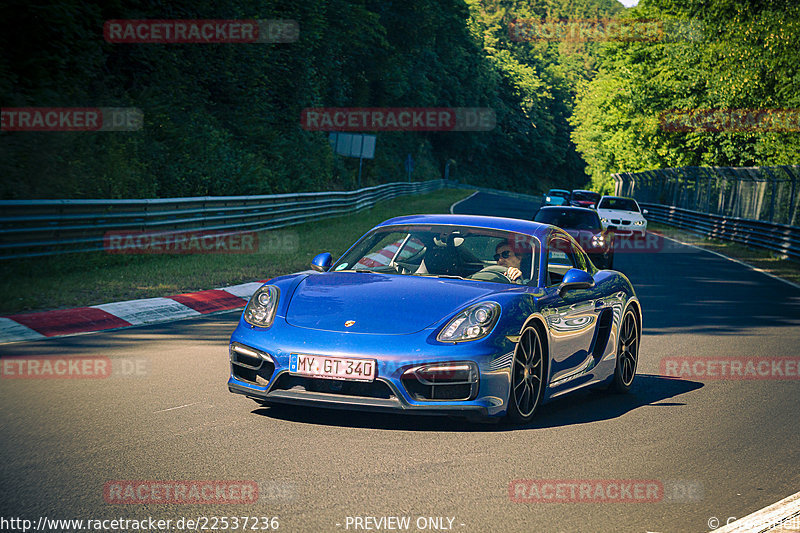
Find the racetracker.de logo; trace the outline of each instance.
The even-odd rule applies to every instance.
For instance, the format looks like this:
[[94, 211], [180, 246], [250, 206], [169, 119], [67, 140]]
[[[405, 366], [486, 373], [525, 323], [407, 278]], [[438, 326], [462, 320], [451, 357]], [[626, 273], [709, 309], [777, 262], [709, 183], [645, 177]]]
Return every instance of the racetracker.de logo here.
[[665, 131], [679, 132], [796, 132], [800, 131], [800, 109], [673, 109], [661, 113], [659, 117], [660, 128]]
[[142, 358], [119, 358], [111, 359], [107, 357], [97, 356], [69, 357], [45, 356], [22, 357], [4, 357], [0, 363], [0, 376], [4, 379], [103, 379], [111, 377], [124, 378], [148, 376], [150, 372], [150, 360]]
[[58, 357], [39, 356], [35, 357], [11, 357], [2, 359], [2, 379], [101, 379], [108, 378], [112, 373], [112, 363], [108, 357]]
[[667, 357], [660, 360], [660, 370], [662, 376], [692, 379], [711, 380], [800, 380], [800, 357]]
[[126, 44], [201, 44], [224, 43], [287, 43], [296, 42], [299, 37], [299, 24], [294, 20], [107, 20], [104, 25], [104, 37], [107, 42]]
[[258, 484], [254, 481], [210, 480], [112, 480], [105, 483], [103, 489], [103, 496], [106, 503], [111, 504], [252, 504], [258, 502], [259, 492]]
[[25, 107], [23, 108], [4, 108], [0, 110], [0, 131], [7, 132], [23, 131], [38, 132], [80, 132], [103, 131], [136, 131], [141, 129], [143, 125], [143, 112], [137, 108], [77, 108], [55, 107]]
[[659, 480], [603, 479], [587, 479], [583, 480], [569, 479], [543, 479], [541, 480], [514, 480], [509, 483], [509, 498], [515, 503], [653, 503], [660, 502], [664, 495], [664, 486]]
[[361, 132], [368, 131], [490, 131], [495, 128], [496, 118], [494, 110], [490, 108], [306, 108], [301, 113], [301, 124], [304, 129], [314, 131]]
[[109, 253], [116, 254], [233, 254], [256, 253], [259, 249], [258, 233], [250, 232], [222, 233], [205, 231], [188, 231], [175, 233], [131, 232], [107, 232], [104, 236], [104, 250]]

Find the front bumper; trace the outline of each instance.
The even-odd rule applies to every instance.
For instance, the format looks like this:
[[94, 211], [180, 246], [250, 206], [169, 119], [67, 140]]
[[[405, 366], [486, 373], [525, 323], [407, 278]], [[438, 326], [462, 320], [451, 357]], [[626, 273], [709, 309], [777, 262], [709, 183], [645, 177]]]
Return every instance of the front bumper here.
[[[472, 417], [498, 417], [505, 414], [511, 375], [511, 355], [514, 345], [503, 336], [491, 335], [483, 340], [453, 345], [435, 342], [433, 329], [406, 335], [378, 335], [341, 333], [312, 330], [291, 326], [278, 316], [270, 329], [253, 328], [240, 322], [230, 341], [259, 351], [270, 359], [271, 366], [264, 372], [245, 370], [232, 361], [228, 388], [230, 392], [243, 395], [264, 404], [279, 403], [331, 408], [423, 414], [458, 415]], [[427, 363], [449, 363], [457, 361], [472, 361], [478, 368], [477, 388], [465, 399], [420, 399], [404, 381], [404, 371]], [[376, 360], [377, 374], [374, 382], [367, 383], [300, 376], [288, 372], [291, 353], [299, 353]]]
[[[312, 407], [330, 408], [377, 412], [402, 412], [410, 414], [443, 415], [461, 415], [483, 417], [489, 416], [489, 408], [484, 405], [464, 405], [447, 403], [436, 405], [416, 405], [408, 403], [396, 390], [391, 398], [378, 398], [298, 389], [292, 390], [276, 390], [254, 391], [252, 387], [236, 380], [232, 377], [227, 384], [230, 392], [244, 395], [256, 401], [266, 404], [288, 404]], [[391, 382], [378, 379], [388, 387], [393, 388]]]
[[637, 225], [630, 221], [625, 222], [621, 221], [616, 224], [611, 221], [602, 223], [603, 231], [607, 231], [609, 226], [613, 226], [616, 228], [614, 232], [616, 236], [623, 237], [629, 236], [644, 237], [646, 233], [647, 223], [643, 225]]

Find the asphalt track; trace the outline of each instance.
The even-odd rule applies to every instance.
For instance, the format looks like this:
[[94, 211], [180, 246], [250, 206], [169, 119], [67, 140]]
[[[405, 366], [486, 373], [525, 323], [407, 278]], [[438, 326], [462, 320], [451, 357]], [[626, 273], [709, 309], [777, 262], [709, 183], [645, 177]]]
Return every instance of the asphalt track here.
[[[798, 491], [800, 487], [800, 449], [796, 419], [800, 409], [800, 381], [672, 379], [660, 376], [660, 360], [665, 357], [729, 356], [800, 357], [800, 290], [706, 252], [678, 246], [668, 252], [619, 254], [614, 265], [633, 281], [645, 313], [638, 375], [631, 393], [619, 397], [587, 392], [545, 405], [532, 425], [521, 428], [470, 424], [445, 418], [384, 415], [293, 408], [267, 409], [227, 391], [227, 341], [239, 316], [237, 312], [141, 328], [0, 346], [1, 356], [100, 356], [109, 358], [116, 373], [105, 379], [0, 379], [0, 480], [0, 517], [78, 519], [279, 516], [279, 531], [368, 531], [348, 526], [347, 517], [411, 516], [411, 532], [418, 517], [453, 517], [452, 532], [521, 531], [597, 531], [638, 532], [707, 531], [710, 518], [741, 517]], [[253, 504], [107, 504], [103, 495], [104, 483], [115, 480], [251, 480], [259, 483], [260, 499]], [[550, 503], [519, 503], [509, 498], [509, 483], [519, 480], [656, 480], [666, 490], [659, 501]], [[510, 199], [481, 194], [456, 207], [460, 213], [474, 205], [506, 216]], [[530, 207], [517, 203], [519, 213]]]

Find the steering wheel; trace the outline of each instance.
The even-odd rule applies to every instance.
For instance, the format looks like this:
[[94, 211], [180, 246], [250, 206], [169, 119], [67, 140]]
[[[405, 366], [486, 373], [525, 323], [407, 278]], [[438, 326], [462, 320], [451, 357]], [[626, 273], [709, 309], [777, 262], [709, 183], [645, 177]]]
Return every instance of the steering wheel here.
[[511, 281], [505, 274], [509, 268], [498, 265], [491, 265], [484, 268], [478, 272], [470, 276], [469, 279], [483, 281], [510, 283], [522, 283], [522, 277], [518, 278], [518, 281]]

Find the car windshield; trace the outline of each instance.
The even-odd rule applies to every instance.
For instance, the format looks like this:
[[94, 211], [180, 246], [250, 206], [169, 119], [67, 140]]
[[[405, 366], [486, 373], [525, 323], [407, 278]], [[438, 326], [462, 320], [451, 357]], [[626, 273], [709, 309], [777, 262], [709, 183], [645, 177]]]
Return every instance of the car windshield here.
[[552, 190], [547, 194], [550, 196], [554, 196], [562, 198], [568, 198], [569, 196], [569, 192], [565, 191], [556, 190]]
[[598, 193], [587, 191], [580, 192], [578, 191], [573, 191], [572, 196], [572, 200], [589, 201], [595, 201], [599, 200], [600, 196]]
[[538, 279], [537, 260], [539, 249], [538, 239], [528, 235], [498, 230], [448, 225], [402, 225], [377, 228], [366, 235], [338, 260], [330, 271], [378, 272], [391, 274], [453, 278], [504, 283], [512, 283], [504, 274], [509, 266], [516, 266], [523, 273], [517, 283], [535, 284]]
[[534, 221], [554, 225], [566, 229], [583, 229], [597, 231], [601, 230], [601, 224], [598, 216], [595, 212], [585, 211], [577, 209], [541, 209], [535, 217]]
[[602, 209], [618, 210], [639, 212], [638, 206], [634, 200], [625, 198], [604, 198], [600, 203], [598, 207]]

